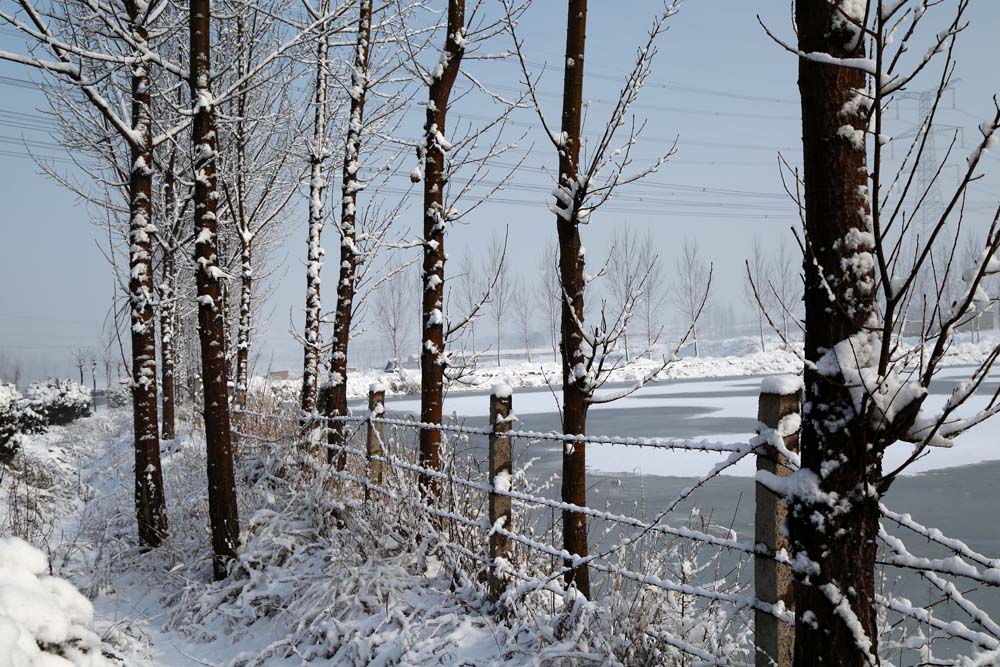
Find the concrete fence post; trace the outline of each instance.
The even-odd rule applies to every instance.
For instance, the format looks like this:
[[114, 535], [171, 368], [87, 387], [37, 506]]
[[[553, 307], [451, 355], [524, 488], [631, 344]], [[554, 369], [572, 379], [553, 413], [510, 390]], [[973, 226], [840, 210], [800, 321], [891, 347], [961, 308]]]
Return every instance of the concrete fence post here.
[[489, 495], [489, 520], [493, 529], [489, 536], [489, 555], [491, 563], [489, 577], [490, 596], [493, 601], [497, 601], [506, 588], [508, 582], [507, 578], [502, 572], [503, 566], [511, 563], [513, 554], [511, 539], [494, 531], [498, 527], [511, 530], [511, 498], [496, 491], [509, 492], [512, 488], [512, 457], [511, 438], [503, 434], [511, 430], [512, 390], [508, 385], [500, 384], [494, 387], [490, 399], [490, 421], [492, 433], [489, 437], [489, 467], [490, 483], [493, 490]]
[[[369, 420], [367, 426], [367, 443], [368, 475], [369, 483], [378, 486], [382, 485], [383, 475], [383, 461], [372, 459], [384, 456], [383, 440], [384, 432], [384, 424], [372, 420], [384, 417], [385, 411], [384, 403], [385, 393], [384, 388], [380, 383], [370, 384], [368, 401], [369, 413]], [[371, 490], [366, 486], [364, 499], [368, 500]]]
[[[776, 377], [767, 379], [762, 383], [758, 409], [759, 428], [773, 430], [783, 437], [785, 449], [797, 453], [798, 447], [802, 385], [799, 377]], [[791, 667], [794, 650], [794, 628], [784, 623], [771, 614], [755, 610], [755, 667]], [[755, 486], [755, 543], [766, 547], [769, 555], [784, 549], [791, 556], [785, 526], [787, 508], [785, 500], [758, 482]], [[768, 555], [761, 554], [755, 557], [754, 566], [755, 595], [759, 600], [774, 604], [782, 601], [787, 610], [793, 610], [792, 572], [788, 566], [777, 562]], [[766, 471], [778, 476], [788, 476], [794, 471], [785, 455], [772, 445], [765, 445], [757, 453], [757, 471]]]

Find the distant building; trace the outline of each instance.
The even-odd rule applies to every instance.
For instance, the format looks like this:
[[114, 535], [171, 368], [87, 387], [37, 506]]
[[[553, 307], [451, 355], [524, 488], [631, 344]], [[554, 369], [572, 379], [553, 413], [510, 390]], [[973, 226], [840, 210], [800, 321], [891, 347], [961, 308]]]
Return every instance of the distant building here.
[[274, 380], [287, 380], [290, 376], [289, 371], [285, 370], [279, 371], [270, 371], [268, 378]]

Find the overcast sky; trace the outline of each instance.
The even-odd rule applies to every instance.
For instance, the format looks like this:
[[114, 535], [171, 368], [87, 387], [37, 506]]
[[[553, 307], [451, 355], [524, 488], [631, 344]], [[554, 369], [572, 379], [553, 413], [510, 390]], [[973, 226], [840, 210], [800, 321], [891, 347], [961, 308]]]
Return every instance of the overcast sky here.
[[[660, 253], [670, 266], [684, 237], [695, 239], [716, 266], [716, 298], [740, 305], [742, 265], [756, 237], [770, 247], [791, 239], [789, 228], [796, 220], [795, 208], [782, 194], [776, 163], [778, 150], [793, 164], [801, 158], [795, 59], [768, 40], [755, 17], [756, 11], [779, 34], [794, 42], [787, 0], [687, 0], [660, 40], [652, 78], [634, 111], [649, 121], [636, 155], [637, 163], [663, 152], [676, 136], [679, 153], [656, 174], [604, 208], [582, 232], [592, 266], [601, 258], [614, 225], [628, 224], [653, 230]], [[46, 103], [20, 67], [0, 62], [0, 356], [21, 360], [28, 376], [71, 375], [71, 355], [75, 347], [97, 345], [114, 285], [111, 270], [99, 247], [104, 242], [87, 211], [67, 191], [41, 174], [26, 151], [55, 158], [57, 167], [73, 171], [35, 111]], [[538, 134], [534, 117], [526, 111], [515, 117], [511, 130], [518, 135], [527, 131], [521, 153], [534, 143], [522, 171], [499, 197], [448, 233], [448, 253], [456, 271], [464, 252], [482, 252], [490, 236], [509, 226], [515, 268], [533, 274], [541, 247], [556, 234], [553, 216], [548, 210], [555, 156], [550, 145]], [[588, 128], [599, 128], [660, 2], [591, 0], [584, 96], [590, 100]], [[1000, 2], [973, 0], [968, 30], [957, 49], [960, 80], [941, 120], [965, 132], [956, 162], [964, 159], [975, 141], [977, 123], [992, 115], [992, 95], [1000, 90], [996, 28], [1000, 23]], [[305, 195], [277, 255], [284, 266], [275, 273], [269, 322], [262, 332], [262, 348], [276, 367], [294, 367], [302, 360], [288, 329], [290, 313], [297, 329], [304, 297]], [[548, 65], [539, 90], [553, 122], [558, 125], [566, 5], [554, 0], [537, 0], [521, 24], [530, 61]], [[997, 155], [986, 161], [994, 174], [971, 190], [974, 203], [991, 204], [999, 199]], [[917, 123], [917, 101], [902, 102], [888, 132], [899, 135]], [[518, 83], [516, 70], [486, 69], [487, 82], [506, 94]], [[0, 49], [24, 50], [9, 27], [0, 28]], [[420, 228], [419, 204], [414, 200], [405, 216], [411, 232]], [[327, 261], [325, 284], [331, 285], [336, 262]], [[943, 186], [954, 183], [958, 168], [950, 168]], [[336, 247], [329, 230], [324, 244], [332, 255]], [[453, 114], [482, 112], [455, 105]], [[332, 308], [332, 289], [326, 289], [324, 306]], [[413, 108], [417, 128], [424, 110]], [[973, 224], [983, 224], [984, 207]]]

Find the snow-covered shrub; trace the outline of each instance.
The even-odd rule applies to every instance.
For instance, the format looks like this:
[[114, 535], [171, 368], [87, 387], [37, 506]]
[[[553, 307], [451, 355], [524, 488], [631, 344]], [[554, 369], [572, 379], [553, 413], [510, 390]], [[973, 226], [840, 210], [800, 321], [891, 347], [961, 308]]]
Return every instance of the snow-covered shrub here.
[[92, 398], [89, 388], [67, 379], [51, 379], [44, 382], [38, 382], [30, 384], [24, 393], [31, 409], [43, 416], [48, 424], [64, 425], [82, 417], [90, 416], [92, 408]]
[[0, 382], [0, 460], [7, 459], [15, 454], [17, 448], [15, 439], [19, 431], [19, 404], [22, 398], [16, 387], [12, 384]]
[[107, 398], [109, 406], [113, 408], [120, 408], [125, 407], [131, 403], [132, 397], [131, 390], [126, 386], [118, 386], [111, 389], [107, 392]]
[[31, 402], [27, 399], [23, 398], [14, 385], [0, 382], [0, 460], [8, 460], [15, 455], [20, 448], [20, 441], [23, 435], [41, 433], [45, 432], [47, 422], [45, 417], [32, 408]]
[[386, 385], [389, 394], [419, 394], [421, 390], [420, 377], [418, 373], [401, 368], [398, 368], [396, 372], [384, 375], [381, 379], [382, 384]]
[[89, 627], [93, 618], [93, 608], [90, 602], [67, 581], [47, 574], [49, 567], [48, 559], [42, 552], [18, 537], [0, 537], [0, 664], [13, 667], [118, 667], [123, 664]]

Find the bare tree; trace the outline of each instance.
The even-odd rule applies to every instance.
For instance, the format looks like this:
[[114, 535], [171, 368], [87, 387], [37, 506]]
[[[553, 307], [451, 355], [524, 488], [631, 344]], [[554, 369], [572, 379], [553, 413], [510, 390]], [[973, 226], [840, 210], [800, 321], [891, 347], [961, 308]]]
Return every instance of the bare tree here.
[[[638, 296], [646, 290], [640, 289], [648, 275], [648, 268], [639, 261], [641, 251], [639, 239], [633, 234], [630, 224], [626, 223], [613, 229], [611, 243], [611, 249], [608, 261], [606, 282], [613, 307], [617, 312], [623, 312], [625, 308], [630, 308], [639, 302]], [[622, 331], [623, 351], [626, 361], [630, 360], [629, 341], [629, 326], [625, 326]], [[626, 317], [631, 321], [633, 313], [627, 313]]]
[[[617, 187], [640, 179], [656, 170], [674, 151], [673, 146], [649, 168], [626, 174], [631, 164], [631, 151], [637, 140], [637, 129], [625, 120], [651, 70], [656, 38], [664, 31], [668, 19], [676, 13], [678, 4], [668, 4], [654, 21], [645, 43], [637, 50], [635, 62], [608, 121], [588, 148], [586, 162], [581, 163], [584, 67], [587, 13], [587, 0], [570, 0], [568, 5], [561, 122], [560, 132], [554, 132], [542, 111], [535, 88], [536, 78], [531, 75], [516, 32], [517, 18], [509, 0], [504, 0], [508, 27], [534, 110], [559, 159], [554, 207], [559, 247], [559, 279], [561, 295], [561, 340], [563, 383], [563, 431], [567, 434], [585, 434], [588, 405], [599, 400], [593, 394], [618, 364], [614, 354], [628, 324], [634, 303], [628, 304], [609, 324], [603, 307], [599, 323], [590, 330], [585, 325], [585, 290], [589, 281], [584, 271], [585, 258], [579, 229], [610, 197]], [[566, 509], [562, 516], [565, 551], [585, 560], [567, 561], [566, 580], [589, 598], [589, 569], [586, 565], [587, 545], [586, 514]], [[586, 506], [586, 456], [584, 443], [575, 443], [563, 451], [562, 500], [568, 504]], [[618, 135], [627, 124], [632, 129], [624, 139]]]
[[[103, 157], [111, 152], [113, 178], [124, 184], [128, 203], [128, 232], [130, 317], [134, 437], [135, 443], [135, 500], [140, 542], [143, 547], [158, 546], [166, 533], [166, 516], [159, 451], [152, 253], [156, 228], [152, 213], [153, 148], [166, 139], [154, 136], [151, 109], [151, 70], [158, 67], [176, 73], [181, 70], [157, 51], [162, 35], [156, 22], [164, 17], [162, 2], [139, 3], [128, 0], [112, 5], [91, 5], [73, 0], [60, 0], [50, 12], [27, 0], [16, 1], [23, 17], [0, 11], [0, 18], [52, 60], [0, 51], [1, 59], [39, 69], [64, 86], [51, 92], [49, 99], [73, 120], [62, 124], [66, 140]], [[120, 97], [130, 105], [130, 118], [122, 118], [114, 100]], [[130, 152], [126, 169], [113, 157], [123, 150]]]
[[211, 89], [211, 19], [210, 0], [191, 0], [189, 23], [190, 49], [190, 74], [189, 79], [194, 116], [192, 134], [195, 159], [194, 217], [197, 234], [195, 248], [199, 333], [201, 350], [206, 448], [208, 470], [209, 510], [213, 551], [213, 571], [216, 579], [225, 578], [230, 561], [236, 557], [239, 538], [239, 525], [237, 509], [225, 354], [225, 336], [220, 282], [224, 274], [219, 267], [218, 242], [218, 193], [216, 181], [217, 138], [215, 116], [216, 103]]
[[84, 384], [84, 369], [89, 356], [89, 351], [82, 347], [77, 347], [74, 353], [74, 362], [78, 370], [79, 376], [79, 383], [82, 387]]
[[525, 350], [527, 361], [531, 363], [531, 339], [532, 327], [535, 321], [536, 311], [531, 287], [525, 276], [521, 275], [513, 280], [511, 291], [511, 301], [513, 321], [516, 326]]
[[[1000, 412], [995, 395], [969, 415], [958, 417], [955, 412], [976, 394], [1000, 353], [996, 346], [942, 407], [925, 406], [931, 384], [957, 329], [991, 301], [982, 281], [1000, 270], [1000, 208], [988, 226], [983, 246], [970, 266], [963, 266], [955, 250], [966, 212], [964, 204], [969, 185], [980, 178], [984, 152], [997, 142], [1000, 108], [980, 125], [976, 148], [960, 168], [958, 184], [945, 195], [940, 211], [923, 210], [929, 188], [938, 187], [943, 165], [958, 144], [954, 134], [943, 162], [929, 162], [925, 151], [944, 92], [953, 83], [955, 43], [964, 26], [968, 2], [939, 3], [916, 0], [843, 4], [796, 0], [797, 46], [769, 35], [798, 58], [803, 125], [803, 172], [785, 168], [785, 187], [799, 205], [803, 221], [805, 292], [805, 390], [800, 443], [801, 465], [789, 496], [791, 543], [801, 567], [795, 568], [795, 665], [834, 664], [851, 667], [878, 664], [875, 564], [881, 532], [879, 500], [898, 475], [935, 445], [949, 445], [952, 438]], [[899, 94], [933, 64], [939, 63], [932, 104], [894, 174], [887, 165], [885, 122]], [[905, 341], [906, 314], [916, 302], [924, 313], [917, 346]], [[882, 469], [885, 451], [898, 443], [908, 443], [906, 461], [890, 470]], [[938, 578], [928, 582], [974, 615], [978, 607]], [[922, 38], [926, 19], [944, 6], [952, 11]], [[951, 233], [950, 251], [934, 258], [934, 247]], [[919, 289], [919, 276], [931, 266], [932, 290]], [[929, 221], [922, 233], [911, 224], [926, 214]], [[921, 184], [918, 173], [934, 174]], [[949, 282], [958, 288], [947, 296]]]
[[761, 353], [765, 351], [765, 326], [766, 312], [773, 303], [772, 292], [770, 288], [762, 288], [767, 285], [771, 274], [765, 251], [760, 243], [760, 239], [755, 237], [750, 257], [746, 259], [746, 263], [749, 279], [743, 283], [743, 298], [747, 306], [756, 318]]
[[398, 364], [409, 339], [409, 332], [416, 312], [412, 305], [412, 293], [414, 285], [410, 271], [398, 264], [392, 263], [386, 268], [388, 277], [375, 293], [376, 311], [376, 327], [384, 338], [388, 340], [392, 356], [392, 360]]
[[[453, 146], [445, 137], [447, 116], [452, 90], [459, 73], [462, 59], [465, 53], [467, 36], [465, 0], [448, 0], [445, 42], [439, 66], [425, 78], [428, 89], [428, 100], [421, 153], [424, 163], [423, 222], [423, 257], [421, 277], [422, 304], [421, 309], [421, 421], [438, 424], [442, 419], [444, 373], [447, 362], [445, 347], [446, 336], [444, 315], [445, 265], [445, 231], [450, 212], [444, 205], [444, 194], [449, 172], [446, 162], [446, 152]], [[441, 432], [435, 429], [422, 429], [420, 433], [419, 459], [421, 466], [439, 470]], [[425, 475], [421, 481], [422, 492], [436, 499], [440, 494], [439, 482]]]
[[558, 248], [554, 242], [550, 240], [546, 245], [538, 259], [538, 270], [541, 277], [540, 289], [537, 294], [538, 304], [544, 314], [549, 339], [554, 360], [558, 360], [559, 354], [559, 328], [562, 297], [558, 271]]
[[[350, 103], [342, 169], [341, 219], [339, 224], [340, 256], [333, 347], [330, 365], [332, 392], [332, 415], [347, 415], [347, 361], [356, 286], [355, 280], [358, 258], [356, 221], [357, 217], [357, 195], [362, 186], [358, 176], [366, 98], [371, 84], [369, 65], [371, 49], [372, 19], [372, 0], [358, 0], [358, 18], [356, 42], [351, 72]], [[343, 439], [343, 422], [332, 421], [332, 444], [340, 444]], [[346, 454], [341, 454], [337, 461], [339, 469], [343, 469], [346, 464]], [[335, 450], [331, 448], [327, 453], [332, 458]]]
[[[491, 161], [516, 146], [502, 141], [509, 114], [519, 106], [524, 98], [509, 100], [492, 92], [475, 76], [463, 70], [464, 58], [494, 60], [501, 56], [481, 52], [485, 44], [504, 30], [503, 23], [484, 15], [484, 3], [478, 2], [466, 13], [465, 0], [449, 0], [444, 43], [432, 68], [423, 67], [416, 58], [407, 58], [408, 66], [429, 91], [422, 137], [416, 147], [418, 156], [423, 162], [423, 170], [415, 169], [410, 179], [423, 180], [423, 215], [421, 292], [421, 421], [440, 424], [445, 380], [456, 381], [470, 368], [466, 363], [455, 364], [447, 345], [463, 335], [466, 327], [479, 313], [489, 296], [488, 291], [471, 310], [455, 318], [449, 316], [445, 287], [445, 235], [449, 225], [458, 224], [507, 183], [520, 164], [515, 164], [499, 182], [485, 183]], [[481, 100], [480, 106], [499, 106], [502, 111], [477, 127], [470, 125], [448, 137], [446, 122], [455, 84], [461, 74], [467, 87], [459, 89], [461, 97]], [[420, 462], [424, 468], [440, 469], [440, 430], [427, 427], [420, 432]], [[423, 494], [432, 500], [440, 496], [440, 483], [433, 477], [425, 474], [420, 481]], [[470, 203], [463, 203], [477, 187], [486, 185], [487, 190]], [[403, 43], [409, 57], [413, 50], [408, 40]]]
[[494, 282], [487, 305], [493, 321], [496, 337], [496, 352], [497, 366], [501, 367], [502, 330], [511, 305], [514, 285], [511, 280], [506, 258], [507, 246], [507, 237], [501, 238], [495, 234], [491, 238], [487, 249], [486, 262], [487, 275], [494, 276]]
[[159, 286], [159, 315], [161, 350], [161, 385], [162, 403], [161, 418], [162, 424], [161, 437], [166, 440], [173, 440], [176, 436], [176, 391], [175, 387], [177, 315], [178, 305], [178, 280], [177, 257], [182, 247], [181, 237], [186, 221], [186, 205], [182, 205], [177, 185], [177, 147], [172, 147], [169, 159], [164, 168], [161, 201], [164, 218], [158, 235], [161, 251], [161, 282]]
[[[476, 311], [483, 294], [486, 289], [485, 275], [469, 250], [463, 255], [456, 294], [464, 310], [471, 313]], [[476, 323], [479, 317], [473, 316], [468, 323], [468, 328], [471, 338], [471, 351], [473, 356], [477, 354], [476, 331]]]
[[698, 315], [705, 306], [710, 294], [712, 266], [701, 256], [697, 241], [686, 237], [675, 265], [675, 277], [671, 297], [675, 306], [680, 312], [683, 321], [693, 323], [691, 328], [692, 340], [696, 357], [699, 356], [699, 348], [697, 328]]
[[[303, 413], [315, 412], [318, 387], [319, 361], [321, 346], [321, 304], [320, 287], [323, 250], [321, 243], [321, 236], [324, 224], [324, 208], [326, 185], [325, 165], [328, 155], [327, 143], [328, 97], [330, 69], [329, 36], [325, 32], [316, 39], [315, 72], [312, 92], [314, 117], [312, 139], [309, 145], [309, 163], [310, 169], [307, 247], [305, 318], [303, 344], [304, 358], [301, 397], [301, 409]], [[304, 2], [304, 6], [317, 18], [329, 12], [330, 0], [321, 0], [318, 10], [314, 10], [309, 2]]]
[[[351, 103], [346, 121], [341, 190], [341, 216], [337, 229], [339, 238], [340, 256], [331, 359], [332, 409], [334, 415], [348, 414], [347, 380], [349, 344], [365, 304], [381, 287], [388, 276], [376, 279], [372, 273], [375, 258], [387, 247], [387, 237], [403, 206], [402, 200], [395, 206], [384, 207], [377, 203], [380, 190], [395, 173], [398, 154], [394, 152], [380, 164], [376, 160], [390, 143], [386, 136], [397, 125], [409, 99], [412, 80], [403, 69], [399, 42], [409, 42], [409, 20], [412, 6], [396, 6], [396, 12], [382, 11], [379, 20], [373, 22], [372, 0], [356, 0], [358, 15], [353, 57], [344, 85]], [[330, 444], [338, 445], [343, 442], [343, 422], [333, 421]], [[359, 202], [359, 194], [371, 190], [365, 203]], [[346, 454], [336, 460], [341, 469], [346, 463]]]
[[637, 304], [644, 341], [644, 353], [652, 357], [654, 347], [660, 339], [663, 331], [662, 311], [666, 308], [669, 294], [664, 267], [656, 248], [656, 244], [651, 229], [647, 228], [639, 243], [637, 262], [645, 278], [642, 292]]
[[781, 336], [787, 347], [792, 341], [789, 323], [796, 320], [800, 317], [803, 292], [802, 263], [802, 255], [797, 246], [793, 249], [789, 243], [783, 241], [779, 246], [776, 254], [771, 263], [768, 280], [768, 291], [773, 298], [773, 304], [780, 318]]
[[236, 2], [226, 14], [231, 17], [221, 31], [220, 40], [225, 49], [219, 60], [229, 63], [220, 82], [225, 88], [229, 77], [233, 78], [235, 92], [225, 106], [224, 122], [220, 124], [220, 154], [218, 175], [223, 196], [219, 222], [231, 231], [231, 253], [221, 252], [221, 259], [230, 275], [239, 275], [239, 298], [230, 306], [236, 310], [236, 327], [234, 376], [235, 402], [241, 407], [245, 402], [253, 337], [256, 284], [271, 248], [279, 237], [277, 227], [285, 221], [286, 208], [295, 193], [300, 174], [291, 161], [297, 128], [291, 110], [288, 63], [277, 61], [261, 68], [255, 80], [249, 80], [247, 74], [265, 58], [272, 43], [276, 41], [275, 22], [270, 20], [274, 8]]

